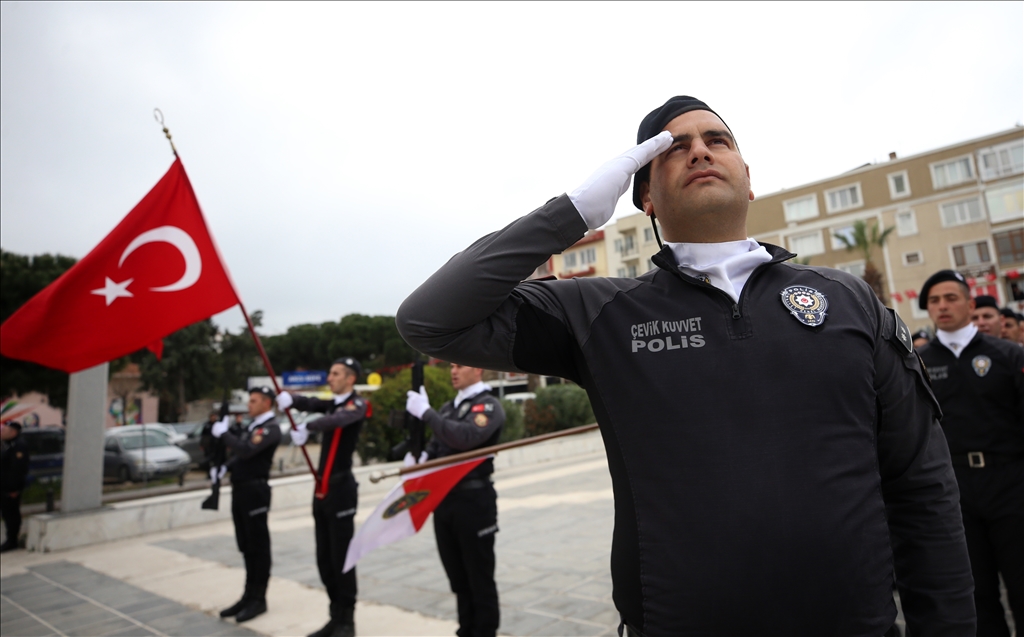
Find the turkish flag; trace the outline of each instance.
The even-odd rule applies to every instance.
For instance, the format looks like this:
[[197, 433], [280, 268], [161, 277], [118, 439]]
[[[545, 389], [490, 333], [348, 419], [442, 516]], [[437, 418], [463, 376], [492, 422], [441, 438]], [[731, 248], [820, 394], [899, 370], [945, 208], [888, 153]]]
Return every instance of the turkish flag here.
[[392, 489], [357, 532], [349, 544], [342, 573], [350, 571], [362, 557], [374, 549], [414, 535], [420, 530], [433, 510], [440, 504], [452, 488], [473, 469], [492, 456], [486, 456], [409, 474], [402, 476], [402, 481]]
[[176, 159], [166, 174], [135, 208], [85, 257], [15, 312], [0, 327], [0, 353], [7, 357], [25, 360], [74, 373], [147, 347], [157, 353], [162, 349], [161, 339], [179, 329], [240, 303], [208, 228], [180, 159]]

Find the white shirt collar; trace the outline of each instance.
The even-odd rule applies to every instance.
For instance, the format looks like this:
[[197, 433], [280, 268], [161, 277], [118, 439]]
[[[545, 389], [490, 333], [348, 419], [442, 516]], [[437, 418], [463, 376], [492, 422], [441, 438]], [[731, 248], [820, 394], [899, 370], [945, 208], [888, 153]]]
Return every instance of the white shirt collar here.
[[337, 405], [344, 403], [352, 395], [351, 391], [344, 394], [338, 394], [334, 396], [334, 403]]
[[765, 248], [749, 237], [745, 240], [717, 243], [666, 243], [672, 250], [679, 268], [683, 273], [704, 280], [719, 289], [727, 293], [734, 301], [738, 301], [743, 288], [750, 275], [757, 266], [769, 262], [772, 258]]
[[274, 417], [275, 413], [272, 409], [254, 418], [252, 422], [248, 425], [248, 430], [251, 431], [256, 427], [261, 425], [269, 420]]
[[941, 330], [937, 330], [937, 337], [940, 342], [954, 353], [958, 359], [963, 350], [973, 339], [977, 333], [977, 328], [973, 323], [969, 323], [964, 327], [952, 332]]
[[458, 407], [460, 403], [485, 391], [491, 390], [491, 386], [481, 381], [468, 387], [464, 388], [458, 392], [454, 400], [454, 406]]

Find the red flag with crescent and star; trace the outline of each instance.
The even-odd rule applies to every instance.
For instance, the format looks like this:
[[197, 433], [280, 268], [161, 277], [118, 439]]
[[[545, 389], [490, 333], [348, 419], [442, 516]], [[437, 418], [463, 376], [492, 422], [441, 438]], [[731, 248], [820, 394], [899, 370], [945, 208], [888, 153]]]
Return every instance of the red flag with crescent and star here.
[[160, 356], [162, 338], [179, 329], [227, 309], [240, 302], [208, 228], [180, 159], [176, 159], [165, 175], [134, 209], [85, 257], [20, 308], [0, 326], [0, 353], [7, 357], [29, 361], [72, 373], [148, 347]]

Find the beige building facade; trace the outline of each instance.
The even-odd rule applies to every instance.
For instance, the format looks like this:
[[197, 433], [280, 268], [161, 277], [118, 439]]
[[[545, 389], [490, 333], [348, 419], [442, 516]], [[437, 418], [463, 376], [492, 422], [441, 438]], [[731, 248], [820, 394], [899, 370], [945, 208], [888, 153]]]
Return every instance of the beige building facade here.
[[651, 260], [659, 249], [649, 218], [643, 213], [639, 213], [619, 218], [616, 222], [605, 227], [605, 249], [608, 256], [607, 270], [610, 276], [623, 278], [640, 276], [655, 267]]
[[874, 248], [871, 261], [882, 274], [888, 300], [913, 329], [931, 326], [926, 312], [918, 309], [916, 296], [927, 276], [941, 269], [955, 269], [966, 276], [975, 296], [988, 293], [1020, 313], [1024, 307], [1024, 128], [1016, 128], [905, 158], [897, 158], [893, 152], [887, 162], [867, 165], [837, 176], [757, 198], [750, 206], [747, 229], [752, 238], [785, 247], [813, 265], [833, 267], [861, 276], [866, 265], [862, 256], [846, 249], [836, 234], [849, 235], [856, 220], [886, 228], [894, 227], [882, 249]]
[[608, 257], [606, 251], [604, 230], [591, 230], [581, 239], [560, 254], [552, 255], [547, 262], [535, 271], [534, 277], [554, 276], [560, 279], [594, 276], [608, 276]]

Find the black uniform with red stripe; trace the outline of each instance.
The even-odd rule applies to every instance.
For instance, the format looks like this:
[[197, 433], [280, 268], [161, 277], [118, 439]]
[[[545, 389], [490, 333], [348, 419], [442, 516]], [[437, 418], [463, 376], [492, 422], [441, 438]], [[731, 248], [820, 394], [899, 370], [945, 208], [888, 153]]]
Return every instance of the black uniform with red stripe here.
[[[500, 621], [498, 594], [494, 577], [495, 564], [494, 545], [497, 522], [496, 493], [490, 479], [494, 461], [488, 458], [465, 476], [449, 493], [434, 511], [434, 527], [439, 553], [452, 589], [456, 595], [460, 628], [457, 632], [458, 637], [489, 637], [495, 635]], [[433, 430], [433, 437], [427, 447], [428, 456], [432, 459], [497, 444], [505, 418], [500, 402], [487, 389], [460, 402], [457, 408], [452, 400], [436, 411], [428, 410], [421, 419]]]
[[276, 418], [272, 416], [262, 422], [258, 416], [249, 427], [241, 430], [233, 429], [223, 434], [222, 439], [229, 451], [230, 456], [226, 464], [231, 473], [232, 495], [232, 514], [238, 548], [243, 555], [246, 571], [245, 591], [242, 600], [264, 600], [271, 569], [271, 546], [268, 525], [268, 515], [271, 502], [271, 488], [267, 482], [275, 451], [281, 440], [281, 433]]
[[332, 619], [340, 618], [343, 610], [354, 608], [357, 592], [356, 569], [342, 573], [348, 546], [354, 532], [354, 518], [358, 501], [358, 485], [352, 474], [352, 458], [363, 422], [370, 414], [370, 406], [366, 400], [353, 392], [346, 396], [337, 396], [333, 401], [293, 395], [293, 407], [302, 411], [323, 413], [327, 415], [307, 423], [307, 429], [312, 432], [318, 431], [323, 433], [318, 471], [319, 479], [313, 503], [318, 570], [330, 598], [330, 611]]
[[1010, 635], [1000, 597], [999, 572], [1003, 577], [1018, 628], [1024, 623], [1024, 349], [1009, 341], [978, 333], [964, 348], [958, 358], [936, 338], [921, 348], [920, 354], [927, 367], [934, 391], [943, 409], [942, 427], [946, 435], [961, 495], [961, 509], [975, 584], [975, 601], [978, 617], [978, 637]]

